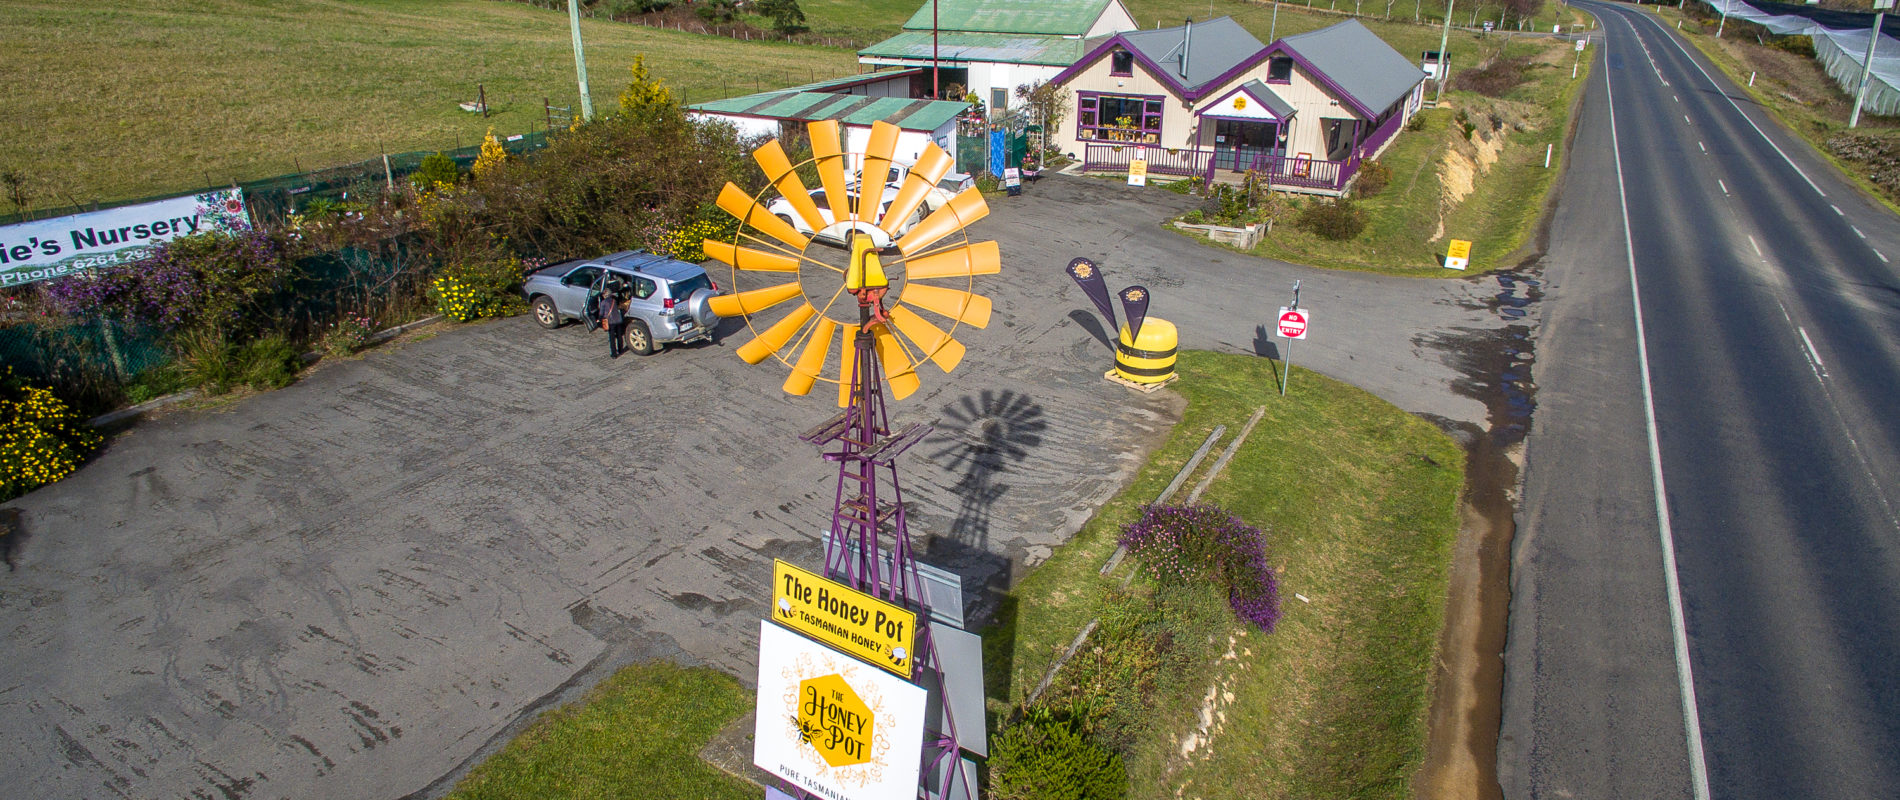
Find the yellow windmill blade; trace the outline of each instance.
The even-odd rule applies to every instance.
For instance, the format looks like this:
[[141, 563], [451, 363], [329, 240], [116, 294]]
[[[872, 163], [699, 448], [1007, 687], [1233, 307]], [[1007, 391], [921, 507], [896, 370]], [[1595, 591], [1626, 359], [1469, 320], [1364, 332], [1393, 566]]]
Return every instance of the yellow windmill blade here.
[[722, 317], [731, 317], [749, 315], [802, 295], [802, 290], [798, 283], [794, 282], [727, 295], [719, 295], [710, 299], [709, 308], [715, 314]]
[[857, 217], [874, 224], [879, 222], [878, 211], [886, 185], [891, 162], [901, 131], [897, 126], [884, 121], [878, 121], [873, 123], [860, 172]]
[[987, 298], [967, 291], [914, 283], [907, 283], [899, 299], [900, 303], [931, 311], [977, 328], [986, 328], [992, 312], [992, 302]]
[[743, 223], [798, 250], [803, 250], [811, 241], [790, 225], [770, 213], [752, 197], [732, 183], [728, 182], [717, 197], [716, 204]]
[[927, 144], [916, 162], [911, 168], [900, 190], [891, 203], [879, 225], [887, 233], [894, 235], [896, 230], [922, 202], [931, 190], [953, 166], [953, 159], [935, 144]]
[[845, 199], [849, 196], [845, 157], [839, 140], [839, 123], [835, 120], [810, 122], [807, 127], [814, 155], [815, 165], [820, 177], [834, 221], [847, 219], [851, 212], [850, 203]]
[[777, 139], [773, 139], [753, 152], [753, 156], [770, 181], [811, 230], [822, 230], [826, 225], [802, 180], [798, 175]]
[[910, 280], [975, 276], [1001, 273], [1000, 248], [995, 241], [984, 241], [945, 250], [905, 262], [905, 276]]
[[920, 389], [920, 380], [909, 357], [888, 326], [878, 326], [874, 331], [876, 351], [884, 373], [884, 379], [889, 384], [894, 400], [903, 400]]
[[849, 406], [855, 372], [855, 360], [854, 341], [860, 326], [853, 324], [842, 324], [842, 340], [844, 347], [841, 356], [841, 365], [838, 398], [838, 406], [843, 409]]
[[962, 229], [987, 215], [988, 208], [979, 190], [973, 187], [960, 193], [921, 222], [896, 243], [899, 249], [906, 255], [920, 252], [949, 234]]
[[706, 239], [702, 243], [703, 250], [711, 258], [741, 271], [798, 273], [800, 261], [795, 257], [743, 247], [730, 242]]
[[809, 302], [805, 302], [784, 318], [738, 349], [737, 354], [749, 364], [758, 364], [767, 357], [775, 354], [787, 344], [798, 331], [806, 325], [818, 311]]
[[966, 348], [947, 333], [909, 309], [900, 305], [890, 310], [889, 314], [893, 325], [916, 345], [922, 355], [947, 373], [954, 370], [966, 353]]
[[786, 393], [798, 396], [806, 396], [823, 370], [829, 353], [832, 337], [839, 325], [828, 318], [820, 317], [810, 333], [805, 347], [782, 387]]

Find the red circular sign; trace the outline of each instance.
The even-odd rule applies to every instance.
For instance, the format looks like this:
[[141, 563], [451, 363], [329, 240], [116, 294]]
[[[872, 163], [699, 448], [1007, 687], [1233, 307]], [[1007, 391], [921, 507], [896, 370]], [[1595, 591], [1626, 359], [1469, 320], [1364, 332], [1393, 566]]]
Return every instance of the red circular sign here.
[[1281, 314], [1278, 321], [1278, 331], [1281, 336], [1287, 338], [1302, 338], [1305, 334], [1307, 326], [1307, 318], [1303, 312], [1296, 310], [1288, 310]]

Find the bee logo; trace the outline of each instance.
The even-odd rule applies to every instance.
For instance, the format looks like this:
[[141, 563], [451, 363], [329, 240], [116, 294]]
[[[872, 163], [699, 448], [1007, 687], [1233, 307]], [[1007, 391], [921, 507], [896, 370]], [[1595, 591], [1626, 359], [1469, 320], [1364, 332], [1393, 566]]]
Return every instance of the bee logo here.
[[793, 616], [791, 605], [788, 598], [780, 597], [777, 602], [778, 612], [780, 615], [788, 619]]
[[794, 714], [791, 718], [798, 730], [801, 742], [816, 747], [814, 738], [823, 731], [817, 724], [801, 719]]
[[901, 646], [892, 647], [889, 658], [894, 665], [902, 665], [908, 657], [907, 650]]

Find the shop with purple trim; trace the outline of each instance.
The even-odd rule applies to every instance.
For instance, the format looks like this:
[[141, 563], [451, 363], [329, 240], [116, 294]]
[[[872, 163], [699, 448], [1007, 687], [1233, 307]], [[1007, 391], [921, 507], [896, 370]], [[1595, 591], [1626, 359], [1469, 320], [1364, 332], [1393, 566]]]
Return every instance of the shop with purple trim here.
[[1149, 173], [1232, 182], [1250, 170], [1267, 176], [1276, 189], [1336, 195], [1345, 192], [1362, 161], [1378, 156], [1422, 104], [1425, 74], [1355, 19], [1263, 45], [1230, 17], [1171, 28], [1117, 33], [1103, 40], [1052, 81], [1070, 88], [1075, 105], [1060, 129], [1052, 132], [1052, 144], [1082, 161], [1086, 170], [1120, 171], [1136, 158], [1147, 160]]

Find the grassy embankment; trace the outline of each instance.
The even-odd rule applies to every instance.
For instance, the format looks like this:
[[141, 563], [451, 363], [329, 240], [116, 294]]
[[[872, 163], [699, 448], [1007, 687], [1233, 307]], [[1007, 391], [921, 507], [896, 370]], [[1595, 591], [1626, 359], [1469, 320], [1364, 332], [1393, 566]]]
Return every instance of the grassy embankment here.
[[[1229, 426], [1225, 446], [1259, 405], [1267, 412], [1232, 462], [1201, 499], [1226, 509], [1267, 532], [1269, 560], [1278, 570], [1284, 616], [1275, 632], [1263, 637], [1228, 618], [1219, 629], [1205, 631], [1219, 652], [1237, 634], [1236, 659], [1211, 663], [1176, 697], [1158, 699], [1156, 707], [1187, 712], [1163, 715], [1130, 750], [1133, 797], [1408, 797], [1410, 779], [1423, 759], [1433, 660], [1441, 618], [1464, 458], [1456, 445], [1432, 426], [1350, 386], [1302, 370], [1281, 399], [1268, 360], [1190, 351], [1181, 356], [1179, 389], [1190, 401], [1182, 421], [1134, 482], [1013, 591], [1014, 617], [985, 637], [992, 670], [1003, 669], [1007, 687], [995, 699], [1019, 704], [1078, 631], [1103, 612], [1122, 575], [1099, 576], [1123, 526], [1162, 490], [1216, 424]], [[1217, 680], [1234, 698], [1215, 704], [1222, 719], [1212, 742], [1184, 759], [1179, 750], [1208, 688]]]
[[[1104, 579], [1096, 571], [1114, 549], [1119, 529], [1165, 486], [1216, 424], [1228, 425], [1227, 444], [1257, 406], [1267, 412], [1232, 462], [1203, 497], [1267, 531], [1270, 560], [1278, 570], [1285, 615], [1273, 635], [1248, 634], [1223, 611], [1217, 624], [1192, 632], [1220, 645], [1231, 634], [1240, 642], [1234, 659], [1199, 664], [1157, 705], [1187, 712], [1164, 714], [1129, 748], [1134, 797], [1173, 797], [1176, 787], [1191, 787], [1196, 797], [1407, 797], [1411, 775], [1423, 758], [1433, 659], [1441, 620], [1464, 456], [1455, 444], [1431, 426], [1360, 390], [1307, 371], [1293, 377], [1287, 397], [1277, 397], [1271, 361], [1190, 351], [1181, 355], [1179, 389], [1190, 401], [1182, 421], [1130, 486], [1012, 592], [1003, 622], [984, 634], [993, 709], [1001, 713], [1023, 700], [1062, 648], [1105, 606], [1121, 574]], [[622, 780], [649, 780], [644, 796], [722, 797], [728, 782], [704, 778], [689, 754], [751, 701], [730, 678], [686, 673], [697, 685], [679, 691], [674, 667], [630, 666], [593, 693], [585, 705], [551, 713], [465, 780], [454, 797], [529, 796], [556, 798], [593, 796]], [[1218, 705], [1223, 723], [1191, 760], [1177, 756], [1205, 688], [1217, 679], [1234, 697]], [[707, 780], [697, 795], [676, 788], [688, 781]]]
[[[490, 126], [503, 135], [541, 129], [544, 98], [579, 111], [572, 48], [565, 14], [498, 0], [286, 0], [266, 4], [229, 0], [181, 4], [159, 0], [107, 0], [80, 4], [42, 0], [0, 0], [0, 39], [9, 43], [0, 70], [15, 123], [34, 122], [0, 141], [0, 167], [24, 173], [40, 207], [55, 207], [187, 191], [212, 183], [252, 180], [373, 158], [380, 153], [444, 149], [476, 143]], [[855, 58], [841, 49], [734, 40], [588, 19], [582, 26], [596, 111], [615, 109], [635, 54], [645, 54], [650, 69], [691, 102], [856, 73]], [[492, 117], [462, 111], [457, 103], [476, 100], [478, 83], [485, 85]]]
[[[1747, 28], [1762, 29], [1732, 20], [1722, 39], [1715, 38], [1715, 24], [1669, 7], [1656, 7], [1656, 12], [1667, 29], [1681, 23], [1680, 34], [1712, 62], [1739, 88], [1770, 113], [1787, 129], [1797, 134], [1870, 195], [1900, 214], [1900, 173], [1894, 166], [1895, 156], [1900, 153], [1900, 118], [1875, 116], [1864, 111], [1857, 128], [1847, 128], [1854, 101], [1813, 57], [1763, 44]], [[1863, 139], [1883, 149], [1863, 148], [1857, 153], [1839, 151], [1828, 143], [1840, 137]], [[1885, 187], [1869, 177], [1885, 172]]]
[[[1438, 266], [1449, 238], [1473, 241], [1471, 270], [1501, 267], [1531, 238], [1549, 192], [1562, 168], [1570, 110], [1589, 68], [1589, 51], [1575, 79], [1570, 78], [1575, 54], [1568, 42], [1539, 39], [1493, 37], [1472, 46], [1484, 59], [1529, 57], [1524, 83], [1496, 99], [1465, 91], [1448, 92], [1441, 107], [1420, 113], [1422, 129], [1403, 131], [1379, 160], [1391, 170], [1391, 182], [1383, 192], [1357, 201], [1367, 214], [1368, 225], [1358, 237], [1346, 242], [1329, 241], [1299, 228], [1284, 216], [1255, 250], [1256, 255], [1318, 266], [1420, 276], [1453, 276], [1461, 274]], [[1469, 139], [1462, 132], [1467, 120], [1475, 127]], [[1544, 166], [1547, 146], [1551, 155], [1548, 169]]]

